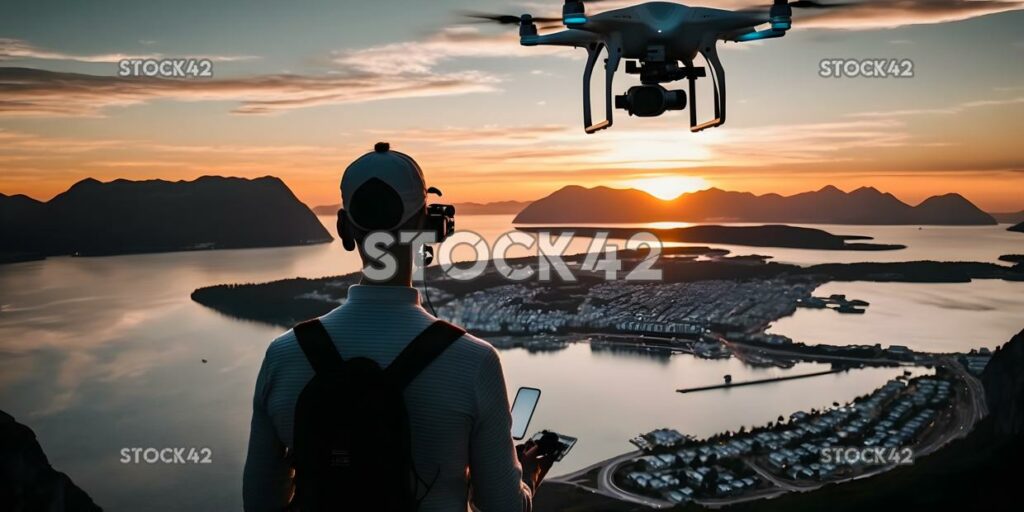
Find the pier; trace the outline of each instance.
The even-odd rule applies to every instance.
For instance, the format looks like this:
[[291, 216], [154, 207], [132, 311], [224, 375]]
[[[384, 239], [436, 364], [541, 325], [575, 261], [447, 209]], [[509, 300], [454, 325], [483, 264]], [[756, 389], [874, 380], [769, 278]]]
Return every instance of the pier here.
[[837, 373], [846, 371], [848, 368], [841, 368], [803, 374], [761, 379], [739, 382], [725, 383], [713, 385], [689, 388], [676, 389], [677, 393], [687, 393], [717, 389], [729, 388], [754, 385], [813, 377], [818, 376]]

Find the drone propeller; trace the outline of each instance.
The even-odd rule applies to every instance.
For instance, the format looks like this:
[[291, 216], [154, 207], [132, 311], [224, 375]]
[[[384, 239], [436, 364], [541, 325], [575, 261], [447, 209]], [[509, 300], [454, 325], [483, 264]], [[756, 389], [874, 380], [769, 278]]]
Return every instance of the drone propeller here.
[[547, 23], [561, 23], [563, 18], [549, 17], [533, 17], [525, 14], [520, 16], [473, 12], [467, 12], [462, 14], [463, 18], [468, 18], [467, 22], [472, 23], [495, 23], [503, 25], [518, 25], [524, 22]]
[[810, 0], [799, 0], [794, 2], [788, 2], [790, 7], [797, 8], [822, 9], [846, 7], [855, 4], [846, 2], [840, 3], [823, 3]]
[[600, 3], [608, 0], [565, 0], [565, 6], [563, 6], [563, 16], [559, 17], [536, 17], [526, 14], [519, 16], [503, 14], [498, 14], [478, 12], [462, 12], [462, 17], [465, 18], [467, 23], [495, 23], [503, 25], [521, 25], [525, 23], [535, 23], [541, 28], [551, 28], [562, 26], [566, 20], [567, 12], [578, 12], [582, 14], [584, 3]]

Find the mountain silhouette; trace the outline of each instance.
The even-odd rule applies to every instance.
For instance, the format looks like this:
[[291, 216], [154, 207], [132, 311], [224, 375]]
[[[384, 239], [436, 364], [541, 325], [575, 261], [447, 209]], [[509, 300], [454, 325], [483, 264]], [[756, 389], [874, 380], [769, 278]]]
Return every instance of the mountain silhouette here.
[[[457, 214], [468, 215], [511, 214], [517, 214], [530, 204], [529, 201], [513, 201], [503, 201], [484, 203], [467, 202], [454, 204]], [[317, 206], [313, 208], [313, 212], [319, 215], [335, 215], [341, 204], [330, 204]]]
[[1011, 231], [1024, 233], [1024, 222], [1015, 225], [1008, 228], [1008, 231]]
[[1017, 212], [989, 213], [1000, 223], [1016, 224], [1019, 223], [1024, 222], [1024, 211], [1019, 211]]
[[219, 249], [298, 245], [328, 242], [333, 239], [308, 208], [296, 198], [288, 187], [276, 176], [251, 179], [205, 176], [192, 181], [167, 181], [161, 180], [131, 181], [121, 179], [106, 183], [90, 178], [82, 180], [46, 203], [23, 196], [0, 196], [0, 252], [51, 255], [104, 255], [201, 249]]
[[916, 206], [908, 205], [889, 193], [884, 193], [872, 187], [863, 187], [847, 193], [831, 185], [818, 190], [787, 196], [776, 194], [757, 195], [747, 192], [726, 191], [714, 188], [686, 194], [667, 202], [637, 189], [614, 189], [606, 187], [585, 188], [578, 186], [567, 186], [529, 205], [515, 219], [515, 223], [619, 223], [673, 221], [694, 222], [753, 222], [818, 224], [957, 225], [989, 225], [997, 223], [992, 217], [958, 194], [949, 194], [930, 197]]

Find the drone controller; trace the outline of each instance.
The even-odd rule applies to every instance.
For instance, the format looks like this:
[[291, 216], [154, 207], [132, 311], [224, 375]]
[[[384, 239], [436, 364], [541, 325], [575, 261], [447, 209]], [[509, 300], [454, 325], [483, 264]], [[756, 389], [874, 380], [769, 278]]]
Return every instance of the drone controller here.
[[561, 461], [564, 457], [572, 448], [576, 444], [577, 438], [567, 436], [546, 430], [544, 430], [535, 434], [531, 439], [540, 449], [542, 454], [549, 455], [553, 455], [555, 461]]

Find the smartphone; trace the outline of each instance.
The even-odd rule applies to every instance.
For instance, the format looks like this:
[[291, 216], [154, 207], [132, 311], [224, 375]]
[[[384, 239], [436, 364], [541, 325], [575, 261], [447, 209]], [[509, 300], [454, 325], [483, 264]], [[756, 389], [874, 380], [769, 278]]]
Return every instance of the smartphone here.
[[518, 390], [511, 409], [512, 423], [511, 431], [513, 439], [520, 440], [526, 436], [527, 429], [540, 397], [541, 392], [538, 388], [522, 387]]
[[549, 444], [544, 437], [553, 438], [557, 445], [548, 448], [556, 453], [555, 461], [561, 461], [577, 442], [577, 438], [556, 433], [545, 430], [537, 433], [531, 438], [534, 442], [542, 446]]

